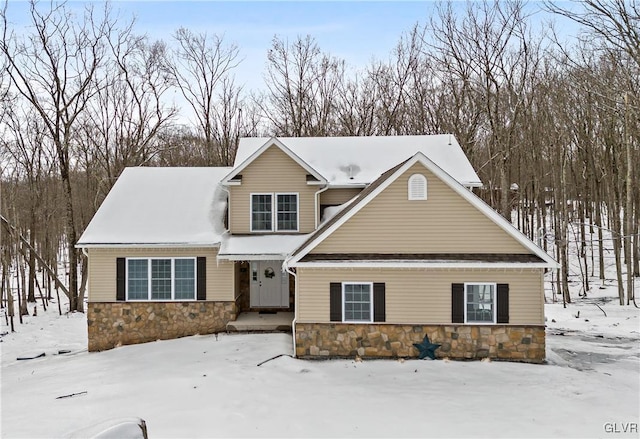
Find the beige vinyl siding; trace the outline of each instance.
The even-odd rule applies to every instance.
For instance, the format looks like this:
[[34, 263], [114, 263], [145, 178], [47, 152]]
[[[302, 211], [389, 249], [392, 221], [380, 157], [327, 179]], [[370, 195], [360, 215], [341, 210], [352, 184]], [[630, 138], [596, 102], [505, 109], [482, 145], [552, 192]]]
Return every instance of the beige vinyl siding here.
[[386, 323], [403, 324], [451, 324], [451, 283], [482, 282], [509, 283], [510, 320], [508, 324], [519, 325], [529, 324], [536, 325], [544, 324], [542, 269], [517, 270], [505, 269], [494, 270], [480, 269], [369, 269], [365, 268], [329, 269], [317, 269], [305, 267], [298, 267], [298, 290], [297, 321], [304, 323], [329, 323], [329, 290], [331, 282], [384, 282], [386, 291]]
[[315, 192], [321, 188], [316, 185], [307, 185], [306, 180], [307, 171], [276, 146], [272, 146], [267, 149], [249, 165], [241, 171], [242, 179], [241, 185], [230, 186], [230, 231], [234, 234], [243, 234], [250, 233], [250, 198], [252, 193], [298, 193], [299, 219], [299, 233], [309, 233], [315, 229]]
[[339, 205], [343, 204], [359, 194], [362, 190], [362, 188], [337, 188], [335, 189], [329, 189], [325, 191], [320, 194], [320, 205]]
[[[416, 163], [368, 204], [342, 225], [314, 249], [310, 253], [506, 253], [527, 254], [531, 252], [430, 172], [421, 163]], [[408, 201], [408, 178], [415, 173], [423, 174], [427, 179], [427, 200]]]
[[88, 298], [90, 302], [111, 302], [116, 301], [116, 258], [125, 257], [206, 257], [207, 272], [206, 277], [206, 296], [208, 301], [234, 301], [234, 266], [232, 261], [216, 260], [218, 248], [161, 248], [155, 249], [145, 248], [90, 248], [89, 256]]

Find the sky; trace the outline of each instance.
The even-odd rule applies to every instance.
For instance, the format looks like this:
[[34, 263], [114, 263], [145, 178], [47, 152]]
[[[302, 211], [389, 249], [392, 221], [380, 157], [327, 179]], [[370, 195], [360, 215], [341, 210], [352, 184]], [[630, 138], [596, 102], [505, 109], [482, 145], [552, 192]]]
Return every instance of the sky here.
[[[112, 1], [113, 10], [124, 19], [136, 18], [135, 30], [139, 33], [146, 33], [150, 38], [168, 40], [176, 29], [184, 27], [196, 32], [224, 35], [224, 40], [239, 46], [242, 62], [235, 72], [238, 82], [251, 89], [260, 87], [267, 60], [267, 52], [275, 35], [292, 41], [298, 36], [313, 35], [322, 51], [346, 60], [348, 66], [356, 69], [364, 67], [373, 59], [386, 60], [403, 33], [409, 32], [416, 23], [425, 24], [435, 12], [438, 3], [428, 0], [410, 1], [178, 1]], [[28, 3], [23, 0], [10, 0], [8, 15], [17, 28], [28, 23]], [[82, 9], [87, 2], [72, 0], [66, 4], [72, 8]], [[454, 2], [454, 7], [464, 9], [465, 1]], [[541, 2], [529, 3], [529, 8], [538, 9]], [[549, 17], [544, 14], [539, 14], [541, 21]]]

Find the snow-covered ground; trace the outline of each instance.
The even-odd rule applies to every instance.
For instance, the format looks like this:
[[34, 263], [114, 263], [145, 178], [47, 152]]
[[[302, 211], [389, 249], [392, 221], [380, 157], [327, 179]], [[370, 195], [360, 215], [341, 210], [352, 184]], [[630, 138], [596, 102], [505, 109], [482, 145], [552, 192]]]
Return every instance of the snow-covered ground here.
[[[311, 361], [293, 359], [291, 334], [220, 334], [126, 346], [99, 353], [87, 353], [86, 317], [80, 313], [58, 315], [56, 303], [45, 313], [38, 304], [38, 317], [26, 317], [22, 326], [15, 318], [16, 332], [0, 336], [1, 369], [0, 436], [4, 438], [39, 438], [80, 437], [100, 426], [118, 425], [119, 420], [145, 419], [150, 438], [251, 437], [640, 437], [640, 310], [634, 306], [618, 305], [613, 263], [606, 261], [607, 279], [602, 283], [594, 278], [587, 297], [580, 297], [579, 267], [574, 256], [571, 268], [572, 303], [565, 308], [561, 302], [554, 303], [549, 276], [546, 283], [547, 365], [496, 362], [460, 362], [443, 360]], [[46, 356], [30, 360], [16, 360], [22, 356], [33, 356], [42, 353]], [[3, 317], [0, 333], [9, 332]], [[110, 438], [127, 430], [116, 427]], [[285, 354], [262, 365], [257, 364], [281, 354]], [[640, 301], [640, 285], [636, 285], [636, 296]]]
[[[588, 437], [638, 437], [640, 357], [640, 314], [635, 307], [623, 306], [604, 299], [615, 294], [615, 289], [596, 290], [605, 313], [589, 302], [598, 298], [582, 299], [564, 309], [561, 303], [546, 305], [548, 324], [547, 365], [535, 365], [499, 362], [458, 362], [442, 360], [306, 361], [283, 356], [258, 366], [261, 361], [292, 351], [290, 334], [207, 335], [124, 347], [98, 353], [86, 352], [86, 319], [81, 313], [59, 316], [55, 306], [35, 317], [25, 317], [25, 323], [0, 339], [2, 360], [1, 437], [55, 438], [68, 436], [81, 429], [123, 418], [139, 417], [146, 421], [150, 438], [245, 437]], [[19, 361], [16, 357], [45, 352], [45, 357]]]

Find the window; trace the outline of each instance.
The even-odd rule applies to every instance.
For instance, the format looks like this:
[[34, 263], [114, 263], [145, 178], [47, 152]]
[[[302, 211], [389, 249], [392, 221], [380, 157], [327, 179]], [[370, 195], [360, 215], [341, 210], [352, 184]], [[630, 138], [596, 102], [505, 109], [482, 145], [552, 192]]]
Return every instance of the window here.
[[251, 231], [272, 231], [272, 194], [251, 194]]
[[408, 200], [427, 200], [427, 181], [425, 176], [420, 174], [414, 174], [409, 177], [408, 183]]
[[343, 321], [348, 322], [371, 322], [373, 313], [372, 288], [372, 283], [342, 283], [343, 295]]
[[496, 284], [492, 283], [465, 283], [465, 322], [470, 323], [495, 323], [496, 306], [495, 302], [496, 294]]
[[127, 262], [127, 300], [196, 300], [196, 267], [195, 258], [129, 258]]
[[[251, 231], [257, 232], [264, 231], [298, 231], [298, 194], [294, 193], [281, 193], [279, 194], [251, 194]], [[273, 211], [277, 212], [275, 222], [273, 219]]]
[[282, 231], [295, 231], [298, 229], [297, 210], [297, 194], [277, 194], [277, 230]]

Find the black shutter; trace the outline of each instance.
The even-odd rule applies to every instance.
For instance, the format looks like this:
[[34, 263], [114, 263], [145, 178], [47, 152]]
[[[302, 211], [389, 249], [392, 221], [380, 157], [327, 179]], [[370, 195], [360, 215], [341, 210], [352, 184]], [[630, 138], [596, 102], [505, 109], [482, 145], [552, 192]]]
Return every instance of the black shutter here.
[[206, 300], [206, 257], [198, 257], [197, 260], [197, 300]]
[[330, 285], [330, 321], [342, 321], [342, 287], [341, 283], [336, 283], [332, 282]]
[[385, 283], [373, 283], [373, 310], [374, 314], [373, 319], [374, 322], [385, 322], [386, 313], [385, 308]]
[[497, 313], [496, 311], [497, 319], [497, 323], [509, 323], [509, 284], [497, 284]]
[[116, 301], [126, 301], [126, 258], [116, 258]]
[[454, 283], [452, 286], [452, 323], [464, 323], [464, 284]]

